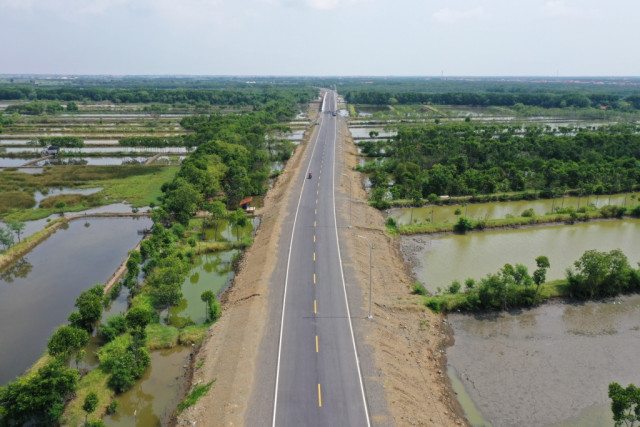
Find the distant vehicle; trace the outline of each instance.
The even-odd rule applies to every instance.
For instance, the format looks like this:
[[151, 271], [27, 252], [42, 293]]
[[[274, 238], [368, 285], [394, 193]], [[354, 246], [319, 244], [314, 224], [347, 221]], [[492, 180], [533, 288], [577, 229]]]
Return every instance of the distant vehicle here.
[[312, 178], [312, 174], [310, 171], [308, 174], [308, 179], [311, 179]]
[[336, 110], [335, 112], [334, 110], [332, 113], [332, 116], [336, 116], [337, 114]]

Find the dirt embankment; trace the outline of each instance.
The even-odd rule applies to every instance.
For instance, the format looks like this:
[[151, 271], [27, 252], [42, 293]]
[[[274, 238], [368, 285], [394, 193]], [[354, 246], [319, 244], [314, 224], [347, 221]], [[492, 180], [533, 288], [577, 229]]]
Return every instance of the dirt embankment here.
[[[383, 214], [368, 206], [360, 175], [352, 170], [357, 161], [353, 141], [348, 137], [344, 142], [348, 168], [341, 170], [350, 176], [353, 183], [353, 229], [342, 228], [340, 232], [341, 245], [344, 249], [346, 280], [356, 289], [350, 302], [362, 320], [368, 309], [369, 281], [369, 248], [365, 243], [352, 237], [354, 232], [368, 238], [373, 246], [373, 320], [359, 321], [355, 326], [356, 340], [364, 361], [362, 369], [373, 425], [392, 425], [451, 426], [467, 424], [450, 387], [446, 373], [445, 347], [452, 337], [442, 317], [433, 314], [422, 305], [419, 297], [411, 295], [412, 276], [399, 251], [398, 239], [391, 238], [385, 233]], [[275, 186], [266, 197], [264, 206], [259, 212], [261, 223], [252, 245], [245, 254], [233, 285], [222, 298], [224, 312], [220, 320], [211, 327], [205, 340], [192, 361], [192, 382], [187, 388], [216, 380], [210, 392], [178, 417], [177, 424], [181, 426], [202, 425], [230, 426], [246, 424], [246, 417], [255, 379], [261, 338], [272, 325], [268, 325], [269, 280], [275, 268], [279, 237], [285, 219], [288, 197], [295, 184], [293, 178], [298, 175], [310, 135], [306, 135], [306, 140], [292, 158]], [[338, 194], [339, 226], [349, 221], [349, 208], [345, 194], [346, 187]], [[338, 152], [336, 158], [340, 167], [344, 167], [342, 153]], [[348, 135], [346, 124], [342, 121], [341, 135]]]
[[[383, 214], [367, 204], [362, 175], [353, 171], [358, 159], [352, 154], [357, 152], [352, 140], [348, 135], [344, 140], [347, 153], [347, 172], [354, 184], [352, 209], [353, 229], [342, 231], [341, 238], [346, 244], [351, 266], [362, 292], [362, 312], [368, 312], [369, 278], [369, 246], [360, 239], [349, 237], [354, 233], [365, 236], [373, 246], [372, 291], [373, 297], [373, 318], [363, 324], [361, 339], [371, 351], [377, 372], [369, 377], [364, 369], [365, 382], [381, 382], [384, 387], [390, 420], [383, 414], [377, 416], [372, 410], [373, 425], [409, 425], [432, 426], [467, 425], [450, 385], [446, 372], [446, 359], [445, 350], [452, 336], [442, 316], [436, 315], [425, 308], [420, 297], [410, 294], [413, 281], [410, 269], [400, 252], [399, 239], [390, 237], [385, 231]], [[342, 223], [347, 223], [349, 215], [348, 206], [344, 203], [341, 210]], [[342, 130], [342, 134], [349, 135], [345, 125]]]
[[[197, 403], [179, 415], [176, 424], [182, 426], [200, 425], [205, 426], [221, 426], [244, 425], [249, 400], [252, 393], [260, 341], [268, 322], [267, 295], [270, 291], [269, 281], [276, 263], [278, 239], [286, 213], [288, 195], [292, 190], [307, 147], [315, 127], [312, 123], [305, 134], [305, 138], [287, 164], [285, 169], [265, 198], [263, 206], [256, 213], [261, 219], [253, 244], [244, 254], [238, 273], [232, 285], [222, 297], [223, 315], [209, 330], [207, 336], [192, 361], [191, 384], [186, 385], [187, 390], [198, 384], [205, 384], [215, 379], [215, 383], [207, 395], [203, 396]], [[311, 123], [315, 122], [318, 106], [315, 102], [310, 109]]]

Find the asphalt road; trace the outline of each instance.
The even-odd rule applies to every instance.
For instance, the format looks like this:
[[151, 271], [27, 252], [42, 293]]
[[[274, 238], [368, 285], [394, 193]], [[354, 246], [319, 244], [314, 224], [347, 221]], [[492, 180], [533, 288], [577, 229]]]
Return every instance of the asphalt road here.
[[[272, 426], [370, 426], [369, 417], [356, 349], [342, 270], [336, 224], [334, 188], [339, 181], [335, 167], [336, 117], [330, 113], [336, 110], [335, 92], [328, 92], [324, 101], [317, 138], [312, 143], [308, 169], [299, 177], [304, 183], [296, 209], [288, 257], [280, 331]], [[310, 171], [313, 178], [306, 179]]]

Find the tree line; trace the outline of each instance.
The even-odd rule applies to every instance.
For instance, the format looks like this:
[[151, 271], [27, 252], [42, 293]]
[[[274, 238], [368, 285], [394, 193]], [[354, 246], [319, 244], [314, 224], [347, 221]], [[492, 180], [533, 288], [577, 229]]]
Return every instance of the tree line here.
[[[547, 269], [551, 266], [547, 256], [540, 256], [535, 259], [537, 267], [532, 276], [523, 264], [506, 264], [496, 273], [492, 273], [479, 280], [468, 278], [464, 283], [464, 289], [459, 281], [453, 281], [449, 287], [443, 290], [444, 294], [426, 297], [425, 304], [435, 312], [459, 310], [464, 311], [507, 310], [515, 308], [534, 306], [543, 300], [549, 298], [549, 293], [543, 294], [541, 287], [545, 282]], [[583, 300], [615, 296], [620, 294], [640, 291], [640, 270], [631, 266], [626, 255], [619, 248], [608, 252], [602, 252], [595, 250], [588, 250], [574, 263], [573, 268], [566, 271], [566, 279], [559, 287], [558, 295]], [[415, 284], [414, 293], [426, 294], [422, 285]]]
[[347, 91], [344, 96], [347, 102], [355, 104], [388, 105], [398, 104], [402, 105], [415, 104], [484, 106], [494, 106], [513, 107], [519, 105], [547, 108], [572, 108], [604, 107], [608, 109], [625, 110], [640, 109], [640, 95], [634, 94], [627, 95], [610, 93], [601, 93], [565, 92], [561, 93], [549, 92], [449, 92], [440, 93], [420, 92], [392, 92], [373, 90]]
[[[172, 88], [160, 89], [149, 87], [126, 88], [83, 87], [43, 87], [32, 85], [0, 85], [0, 100], [59, 101], [87, 101], [98, 102], [109, 101], [115, 103], [159, 103], [168, 104], [183, 103], [188, 104], [207, 103], [213, 105], [252, 106], [256, 108], [273, 101], [285, 101], [293, 103], [303, 103], [317, 94], [316, 90], [308, 86], [284, 89], [264, 86], [259, 88], [207, 89]], [[36, 114], [61, 112], [63, 108], [59, 102], [48, 103], [40, 102], [33, 102], [29, 104], [13, 105], [7, 107], [6, 112], [17, 112], [23, 114]]]
[[551, 197], [571, 189], [580, 194], [600, 194], [633, 190], [640, 181], [640, 135], [634, 127], [619, 126], [593, 130], [585, 129], [564, 133], [537, 127], [528, 128], [466, 124], [447, 125], [399, 126], [397, 136], [388, 141], [369, 141], [361, 143], [363, 154], [382, 157], [382, 161], [366, 163], [360, 170], [368, 173], [372, 184], [372, 202], [380, 207], [385, 207], [384, 199], [413, 199], [418, 203], [432, 195], [471, 195], [510, 192], [538, 191], [542, 197]]

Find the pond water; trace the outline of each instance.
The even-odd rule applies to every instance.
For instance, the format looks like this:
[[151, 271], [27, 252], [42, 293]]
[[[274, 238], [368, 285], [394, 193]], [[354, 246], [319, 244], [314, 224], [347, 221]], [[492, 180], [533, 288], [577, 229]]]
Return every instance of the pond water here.
[[[70, 148], [60, 148], [60, 152], [75, 153], [117, 153], [121, 152], [126, 153], [132, 152], [147, 153], [187, 153], [191, 149], [186, 147], [125, 147], [119, 146], [97, 147]], [[42, 153], [43, 149], [42, 147], [6, 147], [6, 153]]]
[[370, 132], [375, 131], [379, 133], [377, 137], [389, 137], [394, 136], [398, 133], [394, 131], [386, 131], [380, 127], [350, 127], [349, 130], [353, 138], [370, 138]]
[[34, 158], [18, 158], [0, 157], [0, 167], [16, 167], [21, 166], [30, 161], [30, 160], [34, 160]]
[[63, 157], [47, 159], [36, 163], [36, 165], [41, 166], [77, 165], [116, 165], [139, 164], [143, 164], [148, 161], [151, 157], [139, 157], [125, 156], [123, 157]]
[[96, 188], [79, 189], [65, 188], [55, 188], [49, 189], [48, 193], [44, 194], [39, 191], [35, 191], [34, 196], [36, 203], [34, 209], [38, 208], [42, 200], [51, 197], [62, 195], [74, 194], [89, 195], [96, 193], [102, 190], [102, 187], [98, 187]]
[[417, 264], [415, 271], [417, 277], [429, 291], [435, 292], [438, 287], [444, 288], [449, 286], [454, 279], [462, 283], [468, 278], [480, 279], [490, 273], [495, 273], [507, 263], [514, 265], [520, 263], [528, 267], [531, 274], [535, 268], [535, 258], [540, 255], [548, 256], [551, 266], [547, 273], [547, 280], [564, 279], [566, 268], [572, 267], [574, 262], [587, 250], [609, 251], [619, 248], [628, 256], [630, 264], [635, 265], [640, 259], [640, 220], [636, 219], [627, 220], [597, 221], [585, 223], [579, 223], [569, 226], [557, 225], [500, 231], [471, 232], [463, 235], [453, 234], [433, 237], [427, 236], [408, 236], [402, 238], [403, 252]]
[[556, 302], [543, 305], [534, 309], [510, 313], [474, 315], [449, 314], [447, 319], [455, 332], [455, 345], [447, 350], [448, 361], [484, 418], [496, 426], [612, 426], [608, 384], [615, 381], [625, 387], [630, 383], [640, 384], [640, 373], [635, 362], [640, 351], [640, 294], [601, 301], [570, 304]]
[[4, 384], [24, 372], [45, 352], [47, 341], [57, 327], [66, 324], [66, 318], [72, 312], [75, 300], [80, 293], [97, 283], [104, 283], [122, 262], [126, 255], [140, 240], [138, 230], [151, 227], [151, 219], [143, 218], [90, 218], [86, 221], [80, 220], [71, 221], [66, 229], [60, 229], [25, 256], [3, 270], [0, 275], [0, 347], [2, 351], [0, 358], [0, 384]]
[[233, 278], [234, 274], [232, 263], [233, 256], [239, 253], [239, 249], [202, 255], [194, 257], [194, 265], [189, 273], [182, 286], [183, 297], [179, 304], [169, 309], [169, 323], [175, 326], [180, 327], [190, 324], [202, 324], [206, 321], [205, 305], [201, 298], [201, 294], [208, 289], [218, 295], [227, 288]]
[[578, 209], [587, 205], [592, 205], [598, 208], [606, 205], [635, 206], [640, 202], [640, 193], [624, 193], [609, 195], [593, 195], [581, 197], [564, 197], [553, 199], [523, 200], [522, 201], [500, 202], [457, 204], [396, 209], [389, 210], [389, 215], [394, 217], [402, 226], [411, 223], [423, 223], [433, 220], [434, 223], [457, 222], [459, 217], [454, 213], [459, 209], [462, 215], [475, 219], [504, 219], [509, 215], [520, 217], [525, 210], [533, 209], [536, 215], [544, 215], [557, 208], [563, 208], [572, 207]]
[[142, 377], [133, 388], [115, 397], [120, 402], [116, 414], [104, 416], [103, 420], [107, 426], [123, 425], [132, 426], [154, 426], [167, 425], [167, 418], [178, 403], [184, 382], [183, 377], [185, 369], [189, 362], [190, 347], [179, 346], [169, 349], [151, 351], [151, 364]]

